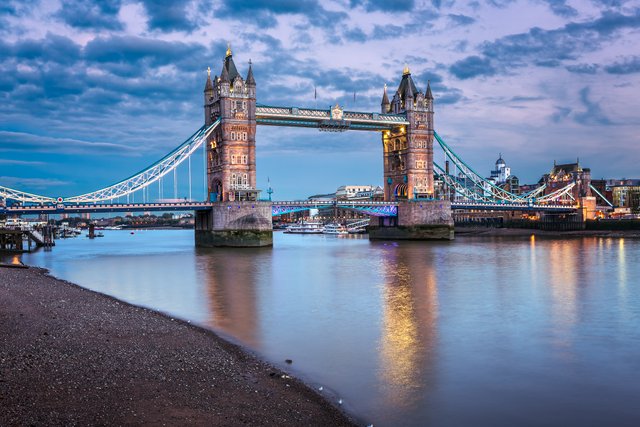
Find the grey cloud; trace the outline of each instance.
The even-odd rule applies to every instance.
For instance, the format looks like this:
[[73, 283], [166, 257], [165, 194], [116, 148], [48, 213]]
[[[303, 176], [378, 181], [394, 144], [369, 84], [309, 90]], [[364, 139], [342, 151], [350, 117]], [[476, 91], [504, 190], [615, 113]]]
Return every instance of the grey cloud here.
[[605, 67], [606, 71], [611, 74], [629, 74], [636, 73], [640, 72], [640, 56], [634, 56], [623, 59], [624, 60], [614, 63]]
[[124, 27], [117, 17], [121, 4], [121, 0], [103, 0], [94, 2], [85, 0], [64, 0], [62, 4], [61, 8], [54, 16], [71, 26], [76, 28], [93, 29], [121, 30]]
[[476, 20], [473, 18], [465, 15], [459, 14], [449, 14], [448, 17], [454, 24], [460, 25], [462, 26], [469, 25], [473, 24]]
[[54, 152], [58, 154], [64, 153], [71, 154], [105, 152], [116, 152], [120, 154], [131, 154], [139, 151], [135, 148], [124, 144], [118, 144], [105, 142], [81, 140], [69, 138], [57, 138], [49, 136], [37, 135], [29, 133], [6, 131], [0, 129], [0, 150], [28, 150], [40, 152]]
[[191, 0], [173, 0], [169, 1], [161, 0], [142, 0], [148, 15], [148, 25], [150, 29], [154, 29], [166, 32], [175, 31], [185, 31], [190, 32], [198, 28], [198, 23], [194, 20], [189, 19], [187, 15], [187, 9], [194, 2]]
[[330, 11], [322, 7], [321, 2], [317, 0], [285, 0], [277, 2], [273, 2], [268, 0], [223, 0], [218, 8], [214, 11], [214, 15], [221, 18], [236, 19], [257, 24], [262, 27], [270, 28], [275, 26], [277, 22], [276, 16], [281, 15], [299, 15], [304, 16], [312, 25], [326, 29], [333, 28], [348, 17], [347, 13]]
[[612, 121], [605, 115], [598, 103], [591, 101], [589, 97], [590, 93], [590, 87], [585, 87], [580, 90], [580, 98], [581, 102], [586, 109], [584, 112], [576, 113], [574, 118], [576, 122], [585, 125], [592, 125], [596, 124], [601, 125], [611, 125]]
[[599, 66], [598, 64], [577, 64], [573, 65], [570, 65], [566, 67], [567, 70], [573, 73], [584, 74], [594, 74], [598, 72]]
[[0, 159], [0, 164], [10, 165], [27, 166], [41, 166], [46, 164], [45, 162], [37, 161], [13, 160], [15, 159]]
[[0, 184], [5, 186], [10, 187], [43, 189], [47, 189], [53, 186], [66, 186], [71, 184], [71, 182], [55, 179], [31, 178], [20, 177], [10, 176], [0, 176]]
[[576, 9], [567, 4], [566, 0], [545, 0], [545, 1], [553, 13], [557, 15], [562, 17], [569, 18], [576, 16], [578, 14]]
[[506, 36], [491, 42], [483, 43], [480, 47], [481, 55], [470, 56], [453, 64], [449, 69], [456, 77], [464, 79], [482, 75], [491, 75], [498, 72], [509, 73], [513, 68], [534, 65], [549, 67], [557, 67], [562, 65], [564, 61], [577, 60], [581, 54], [600, 49], [605, 41], [615, 37], [621, 30], [640, 28], [640, 10], [633, 15], [625, 15], [606, 11], [600, 18], [591, 21], [576, 23], [568, 23], [564, 27], [552, 30], [546, 30], [539, 28], [532, 28], [528, 32]]
[[449, 67], [449, 71], [455, 76], [460, 79], [467, 79], [479, 76], [490, 76], [495, 74], [496, 72], [489, 59], [478, 56], [471, 56], [456, 62]]
[[415, 6], [415, 0], [396, 0], [392, 1], [386, 0], [351, 0], [350, 3], [351, 7], [361, 7], [368, 11], [404, 12], [414, 10]]
[[559, 123], [563, 121], [568, 118], [572, 111], [570, 108], [564, 107], [555, 107], [555, 111], [550, 117], [551, 121], [555, 123]]

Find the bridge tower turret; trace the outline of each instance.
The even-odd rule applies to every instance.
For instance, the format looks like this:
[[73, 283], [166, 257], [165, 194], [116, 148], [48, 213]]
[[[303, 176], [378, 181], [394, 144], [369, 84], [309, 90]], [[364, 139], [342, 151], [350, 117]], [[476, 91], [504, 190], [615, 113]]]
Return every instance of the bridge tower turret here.
[[412, 78], [409, 68], [405, 66], [400, 84], [391, 104], [384, 91], [381, 113], [405, 114], [408, 124], [383, 133], [382, 137], [384, 157], [384, 180], [385, 200], [391, 201], [398, 200], [406, 200], [418, 198], [432, 198], [434, 193], [433, 184], [433, 98], [429, 84], [425, 95], [418, 90]]
[[209, 136], [206, 147], [208, 200], [214, 202], [210, 209], [196, 212], [195, 229], [196, 246], [216, 246], [256, 247], [272, 245], [272, 208], [270, 202], [258, 201], [259, 190], [256, 189], [256, 164], [255, 147], [256, 125], [256, 83], [250, 63], [246, 80], [242, 78], [235, 65], [230, 47], [228, 47], [222, 66], [220, 77], [211, 82], [209, 76], [205, 88], [205, 124], [210, 125], [220, 120], [219, 124]]
[[[220, 75], [207, 93], [208, 82], [205, 91], [205, 118], [205, 123], [210, 124], [219, 119], [221, 123], [208, 139], [207, 152], [208, 193], [210, 201], [256, 201], [259, 192], [256, 188], [255, 136], [256, 132], [256, 84], [251, 65], [250, 65], [246, 81], [240, 76], [233, 59], [231, 48], [228, 47]], [[210, 99], [206, 94], [211, 93]]]

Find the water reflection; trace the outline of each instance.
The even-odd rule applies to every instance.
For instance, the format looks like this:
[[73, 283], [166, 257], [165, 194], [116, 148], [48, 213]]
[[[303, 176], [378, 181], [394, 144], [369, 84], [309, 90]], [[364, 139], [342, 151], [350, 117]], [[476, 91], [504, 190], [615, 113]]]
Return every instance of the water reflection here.
[[255, 348], [261, 345], [259, 326], [257, 293], [256, 288], [258, 284], [255, 258], [265, 253], [251, 249], [243, 249], [230, 251], [222, 249], [197, 249], [199, 281], [204, 284], [204, 292], [209, 309], [209, 317], [205, 322], [211, 327], [238, 339], [244, 344]]
[[437, 327], [438, 305], [437, 280], [431, 252], [421, 250], [417, 245], [407, 244], [387, 250], [383, 257], [383, 273], [385, 281], [383, 292], [383, 312], [381, 340], [379, 353], [380, 359], [379, 379], [384, 392], [384, 403], [398, 409], [414, 407], [425, 397], [422, 391], [434, 386], [435, 380], [435, 349], [437, 345]]

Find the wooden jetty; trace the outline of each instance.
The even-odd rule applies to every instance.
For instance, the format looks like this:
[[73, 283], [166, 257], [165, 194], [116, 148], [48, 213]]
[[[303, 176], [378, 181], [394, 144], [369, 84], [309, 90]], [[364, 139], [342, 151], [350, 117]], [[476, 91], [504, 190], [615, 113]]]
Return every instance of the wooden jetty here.
[[35, 230], [15, 228], [0, 228], [0, 251], [7, 252], [21, 252], [30, 251], [34, 248], [43, 247], [51, 247], [55, 245], [53, 237], [53, 227], [49, 226], [45, 226], [40, 230]]

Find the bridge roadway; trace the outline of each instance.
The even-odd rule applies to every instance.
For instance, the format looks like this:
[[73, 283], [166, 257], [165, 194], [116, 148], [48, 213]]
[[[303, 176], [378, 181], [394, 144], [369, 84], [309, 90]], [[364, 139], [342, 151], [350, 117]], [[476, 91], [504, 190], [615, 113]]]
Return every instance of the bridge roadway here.
[[390, 130], [400, 126], [404, 126], [409, 124], [406, 118], [406, 114], [393, 114], [340, 111], [340, 116], [336, 116], [331, 110], [290, 107], [281, 107], [256, 105], [256, 123], [262, 125], [308, 127], [329, 131], [359, 130], [364, 131], [379, 131]]
[[[0, 206], [0, 214], [12, 215], [45, 214], [57, 214], [143, 212], [197, 211], [210, 209], [215, 203], [209, 202], [202, 202], [186, 201], [184, 202], [160, 203], [129, 203], [97, 204], [48, 204], [4, 207]], [[397, 202], [350, 201], [272, 201], [272, 212], [274, 216], [298, 211], [302, 211], [314, 208], [318, 209], [329, 208], [348, 209], [362, 212], [372, 216], [397, 216]], [[457, 210], [522, 211], [535, 211], [564, 213], [575, 212], [576, 208], [572, 206], [562, 205], [545, 205], [506, 203], [459, 202], [452, 202], [452, 209]], [[419, 203], [420, 199], [414, 202]]]

